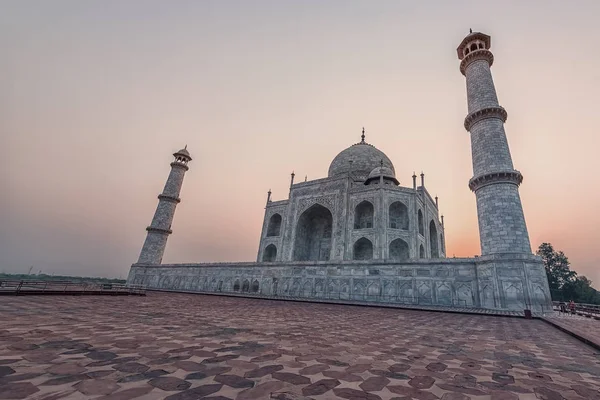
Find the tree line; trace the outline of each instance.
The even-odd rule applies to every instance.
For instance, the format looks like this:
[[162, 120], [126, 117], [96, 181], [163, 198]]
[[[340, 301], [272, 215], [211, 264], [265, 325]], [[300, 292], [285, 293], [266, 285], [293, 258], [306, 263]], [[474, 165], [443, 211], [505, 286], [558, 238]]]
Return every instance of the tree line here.
[[570, 269], [570, 263], [566, 255], [561, 251], [556, 251], [550, 243], [542, 243], [535, 254], [541, 256], [545, 267], [548, 279], [552, 300], [557, 301], [568, 301], [572, 300], [577, 303], [596, 304], [600, 304], [600, 292], [596, 290], [592, 287], [592, 281], [583, 275], [578, 275], [577, 272]]

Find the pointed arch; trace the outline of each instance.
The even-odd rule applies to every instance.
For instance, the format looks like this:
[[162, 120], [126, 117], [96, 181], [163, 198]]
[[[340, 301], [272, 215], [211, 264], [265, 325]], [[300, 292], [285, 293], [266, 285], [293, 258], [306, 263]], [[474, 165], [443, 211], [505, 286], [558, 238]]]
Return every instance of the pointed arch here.
[[435, 222], [431, 219], [429, 226], [430, 245], [431, 251], [431, 257], [434, 258], [439, 258], [438, 237], [437, 230]]
[[242, 292], [249, 292], [250, 284], [248, 280], [247, 279], [243, 281], [242, 290]]
[[326, 261], [330, 259], [332, 236], [333, 217], [331, 211], [325, 207], [319, 204], [315, 204], [302, 213], [297, 222], [293, 257], [294, 261]]
[[373, 227], [374, 208], [372, 203], [366, 200], [364, 200], [356, 206], [355, 210], [354, 221], [354, 229], [367, 229]]
[[409, 253], [409, 247], [407, 243], [403, 240], [398, 238], [390, 242], [389, 249], [389, 258], [398, 261], [402, 261], [406, 260], [410, 258]]
[[396, 201], [390, 205], [389, 210], [389, 228], [394, 229], [399, 229], [408, 230], [409, 228], [408, 208], [405, 204], [399, 201]]
[[233, 291], [237, 291], [236, 292], [240, 291], [240, 280], [238, 279], [236, 279], [233, 286]]
[[252, 283], [251, 290], [252, 293], [258, 293], [259, 291], [259, 284], [258, 280], [254, 280]]
[[421, 244], [420, 243], [419, 250], [419, 258], [425, 258], [425, 250], [423, 245]]
[[418, 210], [418, 228], [419, 234], [423, 235], [424, 237], [424, 229], [423, 214], [421, 210]]
[[353, 250], [353, 260], [369, 260], [373, 259], [373, 245], [371, 241], [363, 237], [354, 243]]
[[445, 253], [445, 245], [443, 233], [440, 233], [440, 241], [441, 251], [444, 255]]
[[273, 262], [276, 260], [277, 252], [277, 248], [274, 244], [270, 244], [264, 249], [263, 256], [263, 262]]
[[275, 213], [270, 217], [267, 230], [267, 235], [268, 237], [273, 236], [279, 236], [281, 227], [282, 219], [281, 215], [277, 213]]

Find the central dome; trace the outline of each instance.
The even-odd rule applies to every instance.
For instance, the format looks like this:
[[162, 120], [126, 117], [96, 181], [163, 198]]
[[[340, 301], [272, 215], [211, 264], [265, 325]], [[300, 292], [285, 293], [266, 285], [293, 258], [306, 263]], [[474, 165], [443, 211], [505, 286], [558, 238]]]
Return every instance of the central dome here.
[[381, 162], [383, 159], [383, 166], [389, 168], [395, 175], [395, 170], [391, 161], [384, 153], [373, 146], [365, 142], [364, 139], [360, 142], [351, 146], [339, 153], [332, 161], [329, 168], [328, 176], [333, 177], [346, 174], [351, 172], [366, 179], [371, 171], [381, 166]]

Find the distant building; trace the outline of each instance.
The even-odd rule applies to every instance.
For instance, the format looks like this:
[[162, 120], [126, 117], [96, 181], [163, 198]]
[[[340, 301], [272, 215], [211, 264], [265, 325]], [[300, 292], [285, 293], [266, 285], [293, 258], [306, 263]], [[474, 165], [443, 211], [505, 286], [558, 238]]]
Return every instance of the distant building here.
[[289, 200], [271, 201], [269, 190], [257, 259], [254, 263], [187, 264], [165, 265], [161, 263], [184, 175], [191, 157], [186, 148], [176, 152], [171, 171], [152, 222], [138, 262], [131, 267], [128, 282], [163, 290], [202, 292], [232, 292], [261, 294], [267, 296], [359, 301], [518, 310], [528, 309], [539, 310], [550, 309], [551, 302], [546, 273], [540, 258], [532, 254], [518, 189], [523, 177], [513, 166], [504, 128], [507, 112], [499, 105], [490, 69], [493, 62], [490, 36], [475, 31], [466, 36], [457, 49], [461, 73], [466, 77], [468, 113], [463, 126], [470, 132], [474, 175], [468, 186], [476, 194], [482, 256], [473, 258], [445, 258], [445, 241], [443, 217], [438, 217], [438, 199], [432, 199], [425, 187], [423, 173], [418, 187], [416, 174], [410, 187], [402, 187], [396, 178], [393, 163], [384, 153], [366, 142], [364, 130], [360, 141], [339, 153], [332, 161], [327, 178], [295, 183], [292, 172]]
[[272, 202], [268, 196], [258, 258], [258, 262], [353, 260], [385, 260], [402, 261], [419, 258], [439, 258], [445, 255], [443, 226], [439, 219], [437, 201], [432, 198], [424, 187], [424, 175], [421, 173], [421, 185], [417, 188], [415, 175], [411, 187], [401, 187], [395, 176], [395, 170], [391, 161], [384, 153], [365, 141], [365, 134], [363, 129], [362, 140], [339, 153], [332, 161], [327, 178], [290, 184], [289, 200]]

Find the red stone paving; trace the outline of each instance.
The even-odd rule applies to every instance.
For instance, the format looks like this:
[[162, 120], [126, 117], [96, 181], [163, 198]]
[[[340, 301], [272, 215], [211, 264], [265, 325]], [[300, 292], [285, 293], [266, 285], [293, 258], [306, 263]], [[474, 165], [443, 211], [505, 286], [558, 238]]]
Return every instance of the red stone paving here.
[[152, 399], [184, 400], [189, 399], [413, 399], [421, 400], [600, 399], [600, 355], [598, 351], [540, 320], [322, 304], [301, 303], [172, 293], [151, 293], [146, 297], [4, 297], [0, 303], [0, 399], [56, 400], [61, 399], [147, 400]]
[[596, 348], [600, 349], [600, 321], [593, 318], [589, 318], [582, 316], [571, 316], [567, 314], [563, 314], [555, 313], [555, 316], [547, 316], [543, 318], [556, 325], [557, 325], [563, 329], [565, 329], [580, 337], [584, 340], [588, 341], [596, 346]]

